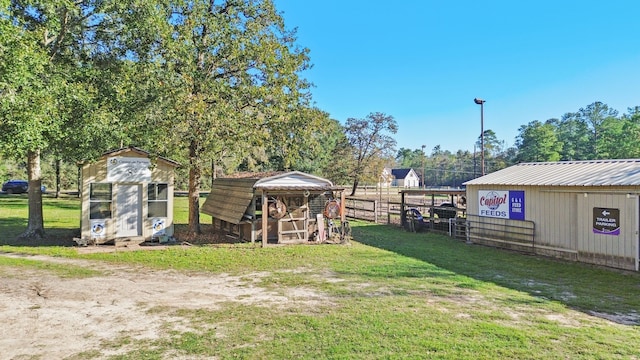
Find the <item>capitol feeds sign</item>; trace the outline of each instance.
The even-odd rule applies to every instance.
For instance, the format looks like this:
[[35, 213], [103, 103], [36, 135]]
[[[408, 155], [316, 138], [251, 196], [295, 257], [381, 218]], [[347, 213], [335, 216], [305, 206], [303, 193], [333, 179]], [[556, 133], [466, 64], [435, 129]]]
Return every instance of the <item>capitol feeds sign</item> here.
[[515, 220], [525, 220], [525, 206], [524, 208], [525, 200], [524, 191], [509, 191], [487, 190], [478, 191], [479, 199], [479, 215], [483, 217], [488, 217], [501, 218]]

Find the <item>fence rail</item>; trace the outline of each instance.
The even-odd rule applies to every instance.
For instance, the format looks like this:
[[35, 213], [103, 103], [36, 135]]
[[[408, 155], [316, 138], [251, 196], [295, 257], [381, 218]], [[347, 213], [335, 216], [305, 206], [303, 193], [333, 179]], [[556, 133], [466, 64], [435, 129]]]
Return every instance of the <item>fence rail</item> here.
[[[347, 218], [371, 221], [377, 223], [401, 226], [402, 203], [398, 201], [392, 201], [388, 200], [384, 201], [365, 199], [354, 197], [347, 197], [345, 200], [345, 214]], [[423, 215], [428, 228], [435, 231], [452, 233], [453, 229], [453, 225], [449, 225], [449, 220], [445, 219], [438, 219], [437, 214], [439, 210], [446, 211], [453, 211], [448, 207], [432, 206], [424, 202], [413, 200], [404, 204], [405, 211], [411, 208], [416, 209]], [[464, 216], [464, 210], [457, 209], [458, 215]], [[415, 226], [409, 229], [416, 230]]]

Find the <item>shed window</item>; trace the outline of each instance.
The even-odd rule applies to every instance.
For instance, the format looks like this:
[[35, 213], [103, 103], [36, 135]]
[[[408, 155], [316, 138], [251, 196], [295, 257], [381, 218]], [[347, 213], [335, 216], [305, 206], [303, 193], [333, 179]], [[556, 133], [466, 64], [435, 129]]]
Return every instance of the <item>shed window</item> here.
[[112, 214], [112, 183], [90, 183], [90, 219], [104, 219], [111, 218]]
[[148, 186], [148, 218], [157, 217], [167, 217], [168, 199], [168, 184], [164, 183], [150, 183]]

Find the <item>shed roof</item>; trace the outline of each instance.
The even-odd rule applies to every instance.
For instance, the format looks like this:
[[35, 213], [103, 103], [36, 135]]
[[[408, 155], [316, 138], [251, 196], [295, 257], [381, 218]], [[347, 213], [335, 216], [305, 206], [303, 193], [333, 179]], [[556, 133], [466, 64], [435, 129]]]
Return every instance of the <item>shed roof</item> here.
[[220, 178], [213, 181], [212, 188], [207, 198], [201, 208], [201, 212], [210, 215], [215, 218], [234, 224], [240, 223], [250, 204], [254, 196], [254, 191], [253, 186], [257, 180], [250, 178], [236, 179], [238, 178]]
[[331, 181], [309, 174], [297, 171], [294, 171], [263, 178], [257, 181], [254, 186], [256, 189], [273, 190], [333, 190], [334, 188]]
[[[114, 149], [103, 153], [101, 157], [113, 156], [117, 156], [127, 152], [132, 152], [136, 153], [145, 157], [152, 157], [151, 153], [140, 148], [134, 146], [124, 147], [125, 148]], [[162, 161], [170, 165], [175, 167], [179, 167], [180, 165], [179, 163], [171, 159], [159, 156], [155, 156], [156, 160]]]
[[464, 183], [464, 185], [503, 185], [536, 186], [640, 186], [640, 159], [622, 159], [618, 160], [599, 160], [575, 161], [521, 163]]

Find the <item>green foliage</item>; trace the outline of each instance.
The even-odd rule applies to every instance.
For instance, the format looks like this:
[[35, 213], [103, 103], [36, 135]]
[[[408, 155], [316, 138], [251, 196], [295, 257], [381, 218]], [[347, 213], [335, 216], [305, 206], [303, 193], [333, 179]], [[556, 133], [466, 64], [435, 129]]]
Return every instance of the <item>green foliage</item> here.
[[[44, 1], [11, 1], [5, 16], [0, 16], [0, 20], [3, 31], [0, 41], [0, 152], [14, 159], [28, 157], [27, 172], [32, 189], [39, 189], [41, 181], [40, 154], [52, 154], [56, 159], [83, 160], [94, 158], [103, 151], [102, 146], [112, 143], [114, 117], [110, 110], [111, 98], [102, 91], [104, 84], [108, 84], [110, 64], [104, 50], [111, 45], [108, 36], [115, 28], [110, 26], [112, 17], [105, 12], [106, 4], [101, 1], [72, 2], [65, 0]], [[41, 196], [37, 190], [32, 190], [30, 199], [29, 225], [24, 235], [28, 238], [39, 238], [44, 232], [42, 221]]]
[[378, 178], [387, 160], [393, 157], [395, 151], [396, 141], [392, 135], [397, 133], [398, 127], [397, 123], [393, 116], [387, 115], [383, 113], [378, 112], [371, 113], [364, 119], [351, 118], [347, 119], [345, 126], [345, 131], [348, 142], [349, 148], [347, 149], [349, 162], [348, 173], [353, 182], [352, 192], [351, 195], [354, 195], [360, 180], [369, 178], [375, 182]]
[[[297, 47], [295, 43], [295, 33], [286, 29], [284, 22], [271, 1], [226, 1], [213, 3], [209, 1], [167, 1], [159, 0], [117, 8], [126, 26], [125, 31], [119, 35], [122, 43], [127, 44], [128, 54], [141, 64], [136, 68], [144, 75], [134, 75], [138, 80], [148, 76], [153, 82], [148, 84], [149, 92], [155, 94], [155, 101], [135, 100], [149, 105], [136, 123], [149, 146], [187, 166], [189, 173], [189, 190], [191, 198], [198, 198], [204, 168], [209, 167], [212, 158], [217, 165], [223, 163], [223, 159], [243, 157], [256, 147], [267, 148], [270, 140], [274, 139], [279, 147], [277, 152], [284, 168], [291, 168], [300, 145], [290, 141], [298, 136], [306, 140], [312, 133], [315, 116], [304, 110], [309, 96], [306, 91], [310, 85], [297, 74], [308, 67], [308, 50]], [[197, 208], [193, 205], [190, 210], [190, 227], [198, 232]], [[134, 99], [147, 96], [147, 92], [141, 92], [137, 89], [129, 89]], [[299, 125], [305, 120], [310, 121], [308, 130]]]
[[[640, 157], [640, 144], [637, 140], [640, 136], [639, 107], [629, 108], [627, 114], [619, 117], [617, 111], [600, 102], [595, 102], [574, 113], [567, 113], [560, 119], [550, 119], [544, 122], [535, 120], [521, 126], [514, 147], [505, 148], [503, 141], [499, 140], [492, 130], [485, 130], [485, 151], [486, 173], [492, 172], [511, 165], [516, 162], [582, 160], [611, 158], [616, 159]], [[480, 155], [479, 150], [476, 154], [460, 151], [454, 155], [447, 151], [443, 151], [436, 145], [433, 152], [426, 160], [426, 184], [455, 186], [466, 180], [476, 177], [479, 173]], [[401, 149], [396, 158], [401, 167], [421, 168], [418, 162], [420, 150]], [[480, 149], [478, 140], [476, 149]]]
[[520, 127], [516, 145], [519, 149], [517, 157], [517, 162], [523, 162], [556, 161], [560, 160], [560, 151], [563, 145], [558, 140], [552, 124], [548, 123], [543, 124], [538, 121], [533, 121], [528, 124]]

